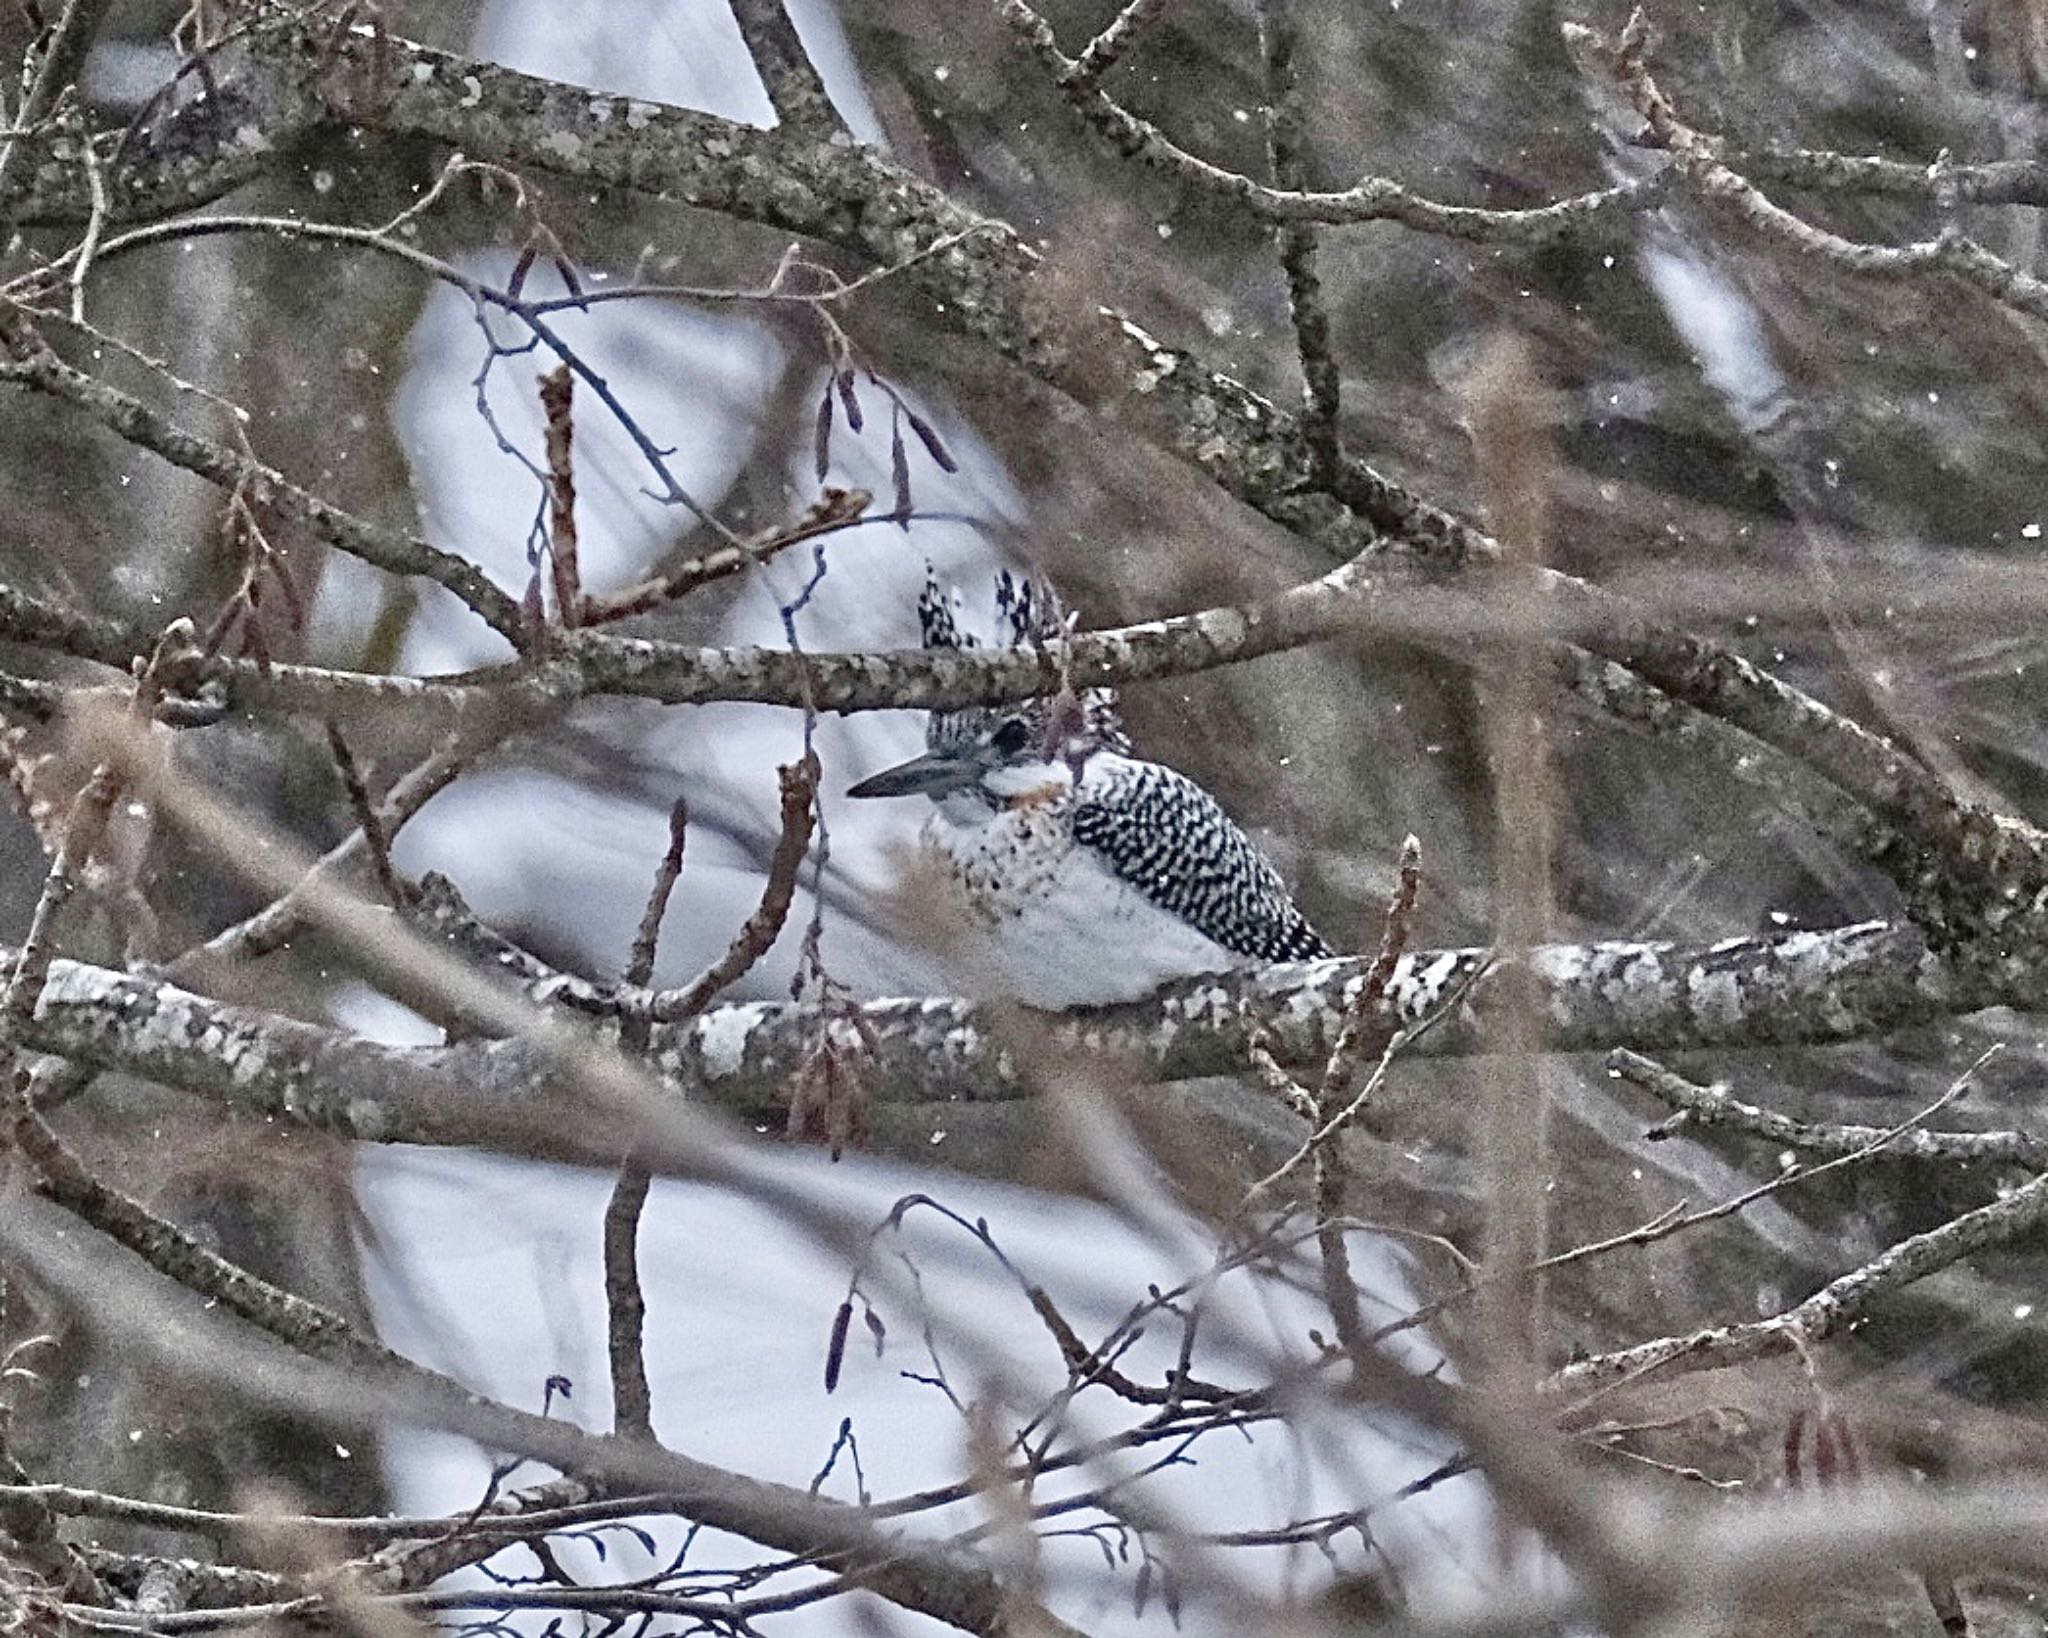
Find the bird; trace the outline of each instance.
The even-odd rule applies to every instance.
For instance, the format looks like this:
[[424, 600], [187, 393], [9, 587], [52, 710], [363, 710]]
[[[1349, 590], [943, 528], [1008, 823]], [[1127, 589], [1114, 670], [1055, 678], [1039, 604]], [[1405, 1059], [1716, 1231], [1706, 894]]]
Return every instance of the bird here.
[[[862, 799], [923, 795], [934, 805], [920, 838], [965, 917], [987, 987], [1029, 1006], [1056, 1011], [1139, 1000], [1177, 979], [1255, 964], [1310, 961], [1335, 953], [1295, 904], [1281, 876], [1211, 794], [1191, 777], [1135, 755], [1111, 690], [1091, 689], [1006, 705], [929, 714], [925, 754], [858, 781], [845, 794]], [[1004, 646], [1041, 646], [1069, 631], [1051, 585], [1002, 570], [995, 578], [996, 630]], [[929, 570], [917, 609], [925, 649], [971, 649], [983, 646], [960, 622], [964, 599]]]

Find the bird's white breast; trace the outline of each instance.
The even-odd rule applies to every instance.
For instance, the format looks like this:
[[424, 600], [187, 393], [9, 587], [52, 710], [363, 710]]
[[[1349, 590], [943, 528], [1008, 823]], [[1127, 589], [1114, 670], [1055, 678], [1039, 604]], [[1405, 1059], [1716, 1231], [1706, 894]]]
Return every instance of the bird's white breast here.
[[996, 811], [967, 799], [943, 802], [926, 825], [924, 841], [944, 858], [968, 911], [971, 937], [980, 945], [965, 966], [980, 970], [984, 989], [1049, 1010], [1140, 999], [1173, 979], [1228, 969], [1239, 962], [1232, 953], [1119, 878], [1091, 849], [1074, 841], [1070, 827], [1071, 785], [1051, 779], [1037, 796], [1027, 790]]

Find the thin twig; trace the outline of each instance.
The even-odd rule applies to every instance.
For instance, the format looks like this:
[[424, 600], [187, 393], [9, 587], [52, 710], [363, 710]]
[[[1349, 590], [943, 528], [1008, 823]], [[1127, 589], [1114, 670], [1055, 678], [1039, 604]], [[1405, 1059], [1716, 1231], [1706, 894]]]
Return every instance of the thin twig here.
[[70, 275], [70, 313], [73, 324], [86, 326], [86, 286], [107, 221], [109, 208], [105, 177], [98, 151], [90, 140], [80, 141], [79, 148], [88, 179], [92, 208]]
[[1164, 13], [1171, 0], [1129, 0], [1116, 17], [1089, 42], [1062, 80], [1062, 88], [1071, 92], [1090, 90], [1114, 67], [1140, 32]]
[[98, 765], [71, 805], [58, 851], [47, 873], [28, 929], [0, 993], [0, 1032], [9, 1042], [18, 1042], [34, 1014], [54, 957], [56, 922], [77, 891], [91, 857], [98, 850], [114, 806], [126, 784], [121, 772], [109, 763]]
[[819, 766], [814, 754], [780, 769], [780, 828], [760, 902], [725, 953], [697, 977], [681, 987], [636, 996], [619, 1009], [625, 1018], [641, 1017], [653, 1023], [672, 1024], [695, 1018], [723, 991], [757, 963], [779, 936], [794, 898], [799, 872], [809, 847], [815, 821], [815, 802]]
[[[1630, 1049], [1618, 1048], [1608, 1053], [1607, 1071], [1648, 1092], [1679, 1112], [1645, 1134], [1654, 1140], [1671, 1135], [1682, 1121], [1702, 1127], [1726, 1126], [1772, 1143], [1826, 1155], [1862, 1153], [1887, 1134], [1885, 1129], [1863, 1125], [1805, 1121], [1737, 1099], [1721, 1087], [1701, 1085]], [[2023, 1131], [1932, 1131], [1916, 1128], [1882, 1146], [1888, 1154], [1911, 1159], [1941, 1161], [1964, 1166], [2007, 1162], [2036, 1171], [2048, 1171], [2048, 1140]]]
[[[651, 1395], [644, 1354], [645, 1299], [638, 1268], [637, 1251], [641, 1219], [650, 1188], [650, 1172], [629, 1154], [621, 1167], [604, 1219], [603, 1248], [609, 1320], [607, 1334], [614, 1399], [615, 1430], [623, 1437], [653, 1439]], [[633, 941], [625, 974], [628, 983], [645, 988], [653, 977], [662, 922], [681, 869], [688, 827], [686, 802], [678, 797], [669, 816], [669, 838]], [[649, 1021], [638, 1016], [624, 1020], [621, 1041], [628, 1051], [645, 1052]]]
[[[1414, 912], [1421, 885], [1421, 852], [1419, 839], [1411, 834], [1404, 838], [1398, 858], [1395, 889], [1383, 914], [1378, 954], [1349, 1005], [1325, 1067], [1321, 1088], [1321, 1103], [1334, 1106], [1349, 1099], [1360, 1056], [1368, 1036], [1389, 1034], [1379, 1010], [1412, 937]], [[1327, 1109], [1320, 1118], [1330, 1119]]]
[[331, 720], [327, 725], [328, 743], [378, 884], [392, 907], [403, 910], [409, 902], [409, 896], [398, 878], [391, 856], [389, 839], [382, 819], [369, 793], [361, 771], [338, 725]]
[[685, 597], [701, 587], [766, 562], [788, 548], [852, 526], [862, 519], [873, 499], [869, 491], [830, 489], [798, 521], [768, 530], [736, 547], [726, 546], [682, 564], [639, 585], [605, 596], [584, 595], [582, 624], [591, 625], [628, 618]]
[[1541, 1344], [1543, 1287], [1539, 1277], [1522, 1273], [1546, 1242], [1550, 1182], [1545, 1064], [1548, 1023], [1528, 956], [1550, 937], [1556, 794], [1550, 740], [1557, 698], [1547, 657], [1553, 601], [1540, 577], [1549, 547], [1549, 496], [1556, 465], [1543, 415], [1543, 390], [1529, 346], [1519, 338], [1502, 334], [1490, 344], [1466, 387], [1474, 450], [1506, 559], [1523, 571], [1520, 586], [1505, 580], [1493, 592], [1503, 635], [1502, 679], [1488, 706], [1486, 725], [1494, 809], [1495, 911], [1503, 993], [1496, 1024], [1497, 1066], [1484, 1079], [1481, 1146], [1486, 1208], [1481, 1264], [1492, 1277], [1482, 1302], [1482, 1344], [1498, 1385], [1516, 1395]]
[[557, 621], [566, 628], [583, 624], [584, 603], [578, 554], [573, 456], [573, 376], [566, 362], [540, 379], [540, 395], [544, 413], [549, 513], [549, 552], [555, 595]]
[[2009, 1243], [2048, 1220], [2048, 1177], [2043, 1175], [1985, 1206], [1959, 1215], [1937, 1228], [1898, 1242], [1862, 1266], [1834, 1280], [1803, 1301], [1764, 1320], [1715, 1327], [1656, 1339], [1573, 1362], [1554, 1372], [1545, 1385], [1545, 1393], [1567, 1395], [1606, 1391], [1618, 1384], [1670, 1366], [1692, 1371], [1736, 1365], [1821, 1341], [1863, 1318], [1881, 1299], [1980, 1250]]
[[668, 824], [669, 838], [632, 943], [626, 973], [628, 983], [644, 987], [652, 981], [661, 926], [682, 865], [688, 826], [688, 810], [684, 799], [679, 796], [671, 807]]
[[[1331, 351], [1330, 325], [1317, 268], [1317, 228], [1305, 223], [1282, 223], [1274, 230], [1286, 279], [1298, 357], [1303, 376], [1302, 434], [1320, 478], [1327, 483], [1338, 468], [1341, 401], [1340, 372]], [[1303, 105], [1294, 62], [1299, 41], [1292, 0], [1259, 0], [1258, 19], [1266, 82], [1267, 156], [1276, 186], [1300, 191], [1307, 175]]]
[[638, 1241], [643, 1210], [650, 1191], [651, 1175], [645, 1167], [629, 1160], [621, 1167], [608, 1201], [603, 1222], [602, 1244], [608, 1317], [607, 1344], [613, 1394], [615, 1433], [624, 1438], [653, 1440], [652, 1397], [644, 1356], [646, 1304], [638, 1268]]
[[1420, 879], [1420, 843], [1411, 835], [1403, 840], [1394, 893], [1382, 917], [1378, 955], [1347, 1012], [1314, 1099], [1316, 1133], [1308, 1146], [1313, 1156], [1313, 1198], [1323, 1293], [1340, 1344], [1354, 1356], [1367, 1345], [1358, 1291], [1350, 1269], [1347, 1233], [1349, 1171], [1343, 1151], [1342, 1131], [1362, 1111], [1367, 1097], [1384, 1081], [1396, 1053], [1401, 1032], [1379, 1025], [1379, 1059], [1363, 1093], [1353, 1097], [1358, 1061], [1367, 1033], [1408, 942]]
[[[1260, 1073], [1277, 1092], [1276, 1076], [1292, 1089], [1293, 1097], [1281, 1093], [1284, 1102], [1312, 1123], [1311, 1134], [1287, 1160], [1247, 1191], [1239, 1210], [1248, 1209], [1359, 1119], [1383, 1085], [1395, 1059], [1419, 1046], [1440, 1026], [1460, 1012], [1474, 988], [1494, 969], [1493, 953], [1485, 950], [1447, 990], [1433, 993], [1433, 1009], [1416, 1024], [1401, 1029], [1391, 1016], [1380, 1025], [1386, 1033], [1383, 1048], [1366, 1083], [1321, 1124], [1315, 1124], [1316, 1102], [1313, 1094], [1292, 1080], [1273, 1057], [1270, 1042], [1254, 1034], [1250, 1039], [1255, 1065], [1264, 1058]], [[1351, 991], [1336, 1011], [1332, 1039], [1340, 1039], [1349, 1020], [1358, 1013], [1361, 991]], [[1399, 1005], [1388, 1010], [1398, 1016]]]

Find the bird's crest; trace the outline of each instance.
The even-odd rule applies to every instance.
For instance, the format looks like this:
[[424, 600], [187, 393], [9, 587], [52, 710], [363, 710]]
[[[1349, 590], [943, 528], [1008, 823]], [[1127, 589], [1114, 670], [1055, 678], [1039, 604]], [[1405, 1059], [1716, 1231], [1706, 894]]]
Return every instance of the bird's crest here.
[[[994, 585], [995, 647], [1038, 647], [1068, 636], [1071, 623], [1059, 595], [1050, 583], [1002, 570], [997, 573]], [[981, 708], [932, 715], [928, 738], [933, 747], [986, 734], [1005, 717], [1024, 717], [1038, 739], [1046, 739], [1072, 719], [1074, 711], [1056, 712], [1054, 699], [1042, 698], [1007, 707]], [[963, 600], [958, 589], [942, 584], [931, 565], [917, 605], [924, 648], [972, 650], [987, 646], [961, 623]], [[1123, 753], [1130, 749], [1112, 689], [1087, 689], [1079, 695], [1080, 730], [1099, 747]]]
[[1016, 576], [1006, 569], [997, 573], [995, 600], [1000, 633], [1008, 646], [1034, 645], [1066, 636], [1066, 615], [1057, 594], [1049, 583]]
[[961, 600], [957, 589], [940, 585], [934, 567], [928, 564], [926, 581], [918, 601], [918, 611], [923, 647], [927, 649], [950, 649], [973, 648], [981, 646], [972, 635], [961, 630], [958, 619]]

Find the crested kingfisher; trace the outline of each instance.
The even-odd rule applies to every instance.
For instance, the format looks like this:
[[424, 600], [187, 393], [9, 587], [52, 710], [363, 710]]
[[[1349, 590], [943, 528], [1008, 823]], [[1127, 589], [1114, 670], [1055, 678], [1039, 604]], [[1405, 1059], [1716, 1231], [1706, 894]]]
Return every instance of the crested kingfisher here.
[[[1111, 691], [1095, 689], [1017, 704], [930, 714], [925, 754], [852, 785], [851, 798], [926, 796], [935, 806], [921, 837], [957, 893], [1002, 994], [1052, 1010], [1140, 999], [1173, 979], [1250, 964], [1312, 960], [1334, 954], [1299, 911], [1275, 869], [1205, 788], [1169, 767], [1134, 757]], [[1001, 572], [996, 580], [997, 641], [1013, 646], [1039, 645], [1067, 634], [1050, 587]], [[961, 599], [932, 574], [918, 602], [923, 645], [928, 649], [982, 646], [959, 622]]]

